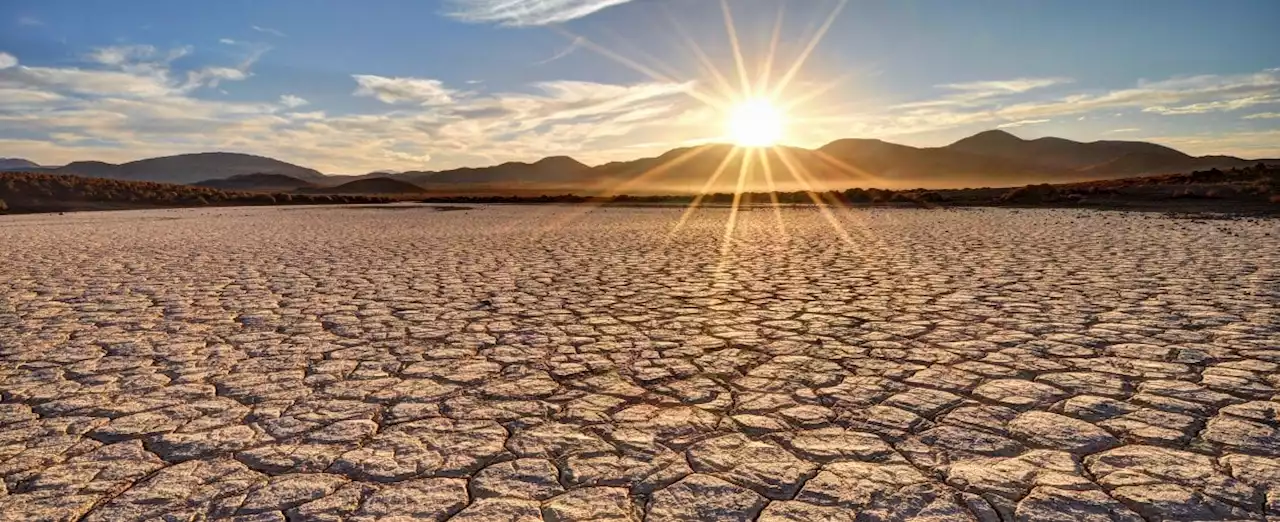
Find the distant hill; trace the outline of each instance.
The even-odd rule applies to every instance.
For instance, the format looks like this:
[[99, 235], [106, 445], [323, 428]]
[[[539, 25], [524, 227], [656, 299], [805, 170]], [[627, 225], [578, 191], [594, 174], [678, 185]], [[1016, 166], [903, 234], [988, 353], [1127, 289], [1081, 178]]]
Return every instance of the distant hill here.
[[[377, 172], [356, 176], [324, 176], [317, 171], [265, 157], [231, 153], [203, 153], [149, 159], [118, 165], [99, 162], [76, 162], [51, 171], [105, 178], [190, 183], [234, 189], [265, 191], [283, 190], [337, 194], [473, 193], [478, 194], [654, 194], [707, 191], [762, 191], [833, 190], [854, 187], [891, 189], [984, 187], [1084, 181], [1245, 167], [1260, 161], [1280, 165], [1280, 160], [1249, 160], [1228, 156], [1192, 156], [1159, 144], [1131, 141], [1080, 142], [1053, 137], [1026, 140], [1001, 130], [984, 131], [942, 147], [913, 147], [872, 139], [839, 139], [815, 149], [784, 147], [742, 149], [721, 143], [674, 149], [658, 156], [589, 166], [567, 156], [547, 157], [532, 163], [510, 162], [492, 166], [438, 171]], [[287, 177], [316, 187], [298, 184], [266, 175]], [[713, 182], [707, 183], [716, 171], [722, 172]]]
[[255, 173], [251, 174], [234, 175], [228, 178], [204, 180], [193, 185], [224, 190], [261, 192], [287, 192], [316, 187], [316, 184], [289, 176], [280, 174], [273, 174]]
[[483, 185], [502, 184], [517, 184], [531, 182], [546, 184], [554, 184], [564, 182], [578, 183], [588, 176], [592, 168], [568, 156], [554, 156], [541, 159], [533, 163], [509, 162], [494, 166], [477, 168], [464, 168], [442, 171], [412, 171], [399, 174], [395, 177], [422, 184], [479, 184]]
[[[745, 150], [721, 143], [674, 149], [658, 156], [589, 167], [568, 157], [547, 158], [534, 163], [512, 162], [485, 168], [467, 168], [435, 172], [409, 172], [379, 176], [409, 181], [437, 193], [526, 194], [531, 192], [596, 194], [655, 194], [709, 191], [732, 192], [741, 184], [746, 191], [832, 190], [854, 187], [896, 189], [1001, 186], [1006, 187], [1037, 183], [1057, 183], [1187, 172], [1200, 169], [1244, 167], [1258, 162], [1227, 156], [1194, 157], [1167, 147], [1146, 142], [1104, 141], [1085, 143], [1059, 138], [1025, 140], [1002, 130], [986, 131], [942, 147], [919, 148], [871, 139], [840, 139], [815, 149], [785, 147]], [[722, 174], [708, 183], [718, 169]]]
[[248, 174], [280, 174], [310, 182], [321, 182], [325, 177], [318, 171], [266, 157], [235, 153], [211, 152], [152, 158], [117, 165], [95, 161], [73, 162], [54, 171], [60, 173], [102, 178], [189, 184], [212, 179], [219, 179]]
[[350, 194], [354, 195], [361, 194], [386, 195], [399, 194], [419, 194], [428, 192], [424, 188], [405, 181], [383, 177], [361, 179], [330, 187], [302, 189], [298, 192], [316, 194]]
[[0, 158], [0, 170], [17, 170], [37, 168], [41, 167], [39, 164], [22, 158]]

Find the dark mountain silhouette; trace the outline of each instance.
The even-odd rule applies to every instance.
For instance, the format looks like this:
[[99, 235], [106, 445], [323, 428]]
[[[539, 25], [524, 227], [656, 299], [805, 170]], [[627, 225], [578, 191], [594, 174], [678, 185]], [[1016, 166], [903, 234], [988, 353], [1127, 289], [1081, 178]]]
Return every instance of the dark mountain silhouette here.
[[[1026, 140], [1001, 130], [985, 131], [941, 147], [919, 148], [872, 139], [839, 139], [816, 149], [789, 147], [743, 149], [719, 143], [675, 149], [654, 157], [608, 163], [592, 167], [564, 155], [545, 158], [532, 163], [510, 162], [488, 167], [394, 173], [377, 172], [359, 176], [324, 176], [313, 170], [263, 157], [230, 153], [192, 154], [151, 159], [116, 165], [99, 162], [76, 162], [52, 171], [108, 178], [204, 184], [211, 187], [212, 180], [247, 175], [280, 175], [345, 193], [465, 193], [488, 194], [516, 193], [647, 194], [706, 191], [732, 192], [740, 186], [747, 191], [833, 190], [854, 187], [896, 189], [1001, 186], [1082, 181], [1245, 167], [1257, 161], [1280, 164], [1280, 160], [1246, 160], [1229, 156], [1194, 157], [1165, 146], [1137, 141], [1105, 141], [1083, 142], [1051, 137]], [[287, 187], [270, 184], [269, 178], [245, 178], [228, 185], [240, 190], [279, 190]], [[313, 191], [318, 189], [301, 186], [290, 190]], [[722, 174], [707, 184], [718, 169]], [[391, 185], [387, 181], [399, 181], [407, 185]]]
[[541, 159], [533, 163], [509, 162], [494, 166], [477, 168], [464, 168], [442, 171], [410, 171], [395, 175], [396, 178], [426, 185], [441, 184], [517, 184], [525, 182], [552, 184], [563, 182], [580, 183], [592, 168], [574, 159], [566, 156], [554, 156]]
[[1146, 142], [1122, 141], [1097, 141], [1084, 143], [1055, 137], [1045, 137], [1032, 140], [1024, 140], [1002, 130], [990, 130], [962, 139], [943, 148], [973, 154], [1013, 160], [1052, 169], [1081, 170], [1099, 167], [1127, 156], [1134, 155], [1151, 159], [1150, 168], [1158, 168], [1195, 158], [1171, 148]]
[[325, 177], [317, 171], [270, 158], [245, 154], [221, 152], [209, 152], [146, 159], [117, 165], [95, 161], [75, 162], [54, 170], [59, 173], [104, 178], [189, 184], [211, 179], [217, 179], [246, 174], [280, 174], [311, 182], [321, 182]]
[[390, 177], [409, 180], [434, 192], [517, 193], [537, 188], [548, 193], [623, 194], [651, 194], [681, 192], [733, 192], [741, 184], [744, 190], [834, 190], [852, 187], [899, 189], [1013, 186], [1035, 183], [1057, 183], [1185, 172], [1200, 169], [1246, 167], [1256, 162], [1228, 156], [1193, 157], [1168, 147], [1144, 142], [1118, 141], [1077, 142], [1060, 138], [1025, 140], [1004, 131], [986, 131], [942, 147], [919, 148], [871, 139], [840, 139], [813, 150], [795, 147], [742, 149], [720, 143], [675, 149], [658, 156], [588, 167], [569, 158], [548, 158], [532, 164], [508, 163], [492, 167], [433, 172], [408, 172]]
[[37, 168], [37, 169], [41, 167], [39, 164], [22, 158], [0, 158], [0, 170], [15, 170], [13, 171]]
[[336, 186], [317, 188], [300, 189], [300, 193], [353, 195], [366, 194], [384, 195], [397, 194], [420, 194], [428, 191], [419, 186], [402, 180], [383, 177], [356, 180]]
[[285, 192], [316, 187], [316, 184], [286, 175], [276, 174], [255, 173], [238, 175], [220, 179], [212, 179], [194, 183], [193, 185], [223, 190], [263, 192]]

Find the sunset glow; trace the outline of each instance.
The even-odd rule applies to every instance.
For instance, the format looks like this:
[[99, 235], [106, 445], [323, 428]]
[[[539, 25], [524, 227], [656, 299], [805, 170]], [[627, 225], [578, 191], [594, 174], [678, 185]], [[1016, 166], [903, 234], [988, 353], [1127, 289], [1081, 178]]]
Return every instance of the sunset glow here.
[[772, 146], [782, 138], [785, 124], [784, 115], [776, 106], [767, 99], [759, 98], [747, 100], [732, 107], [725, 124], [726, 128], [726, 136], [739, 146], [750, 147]]

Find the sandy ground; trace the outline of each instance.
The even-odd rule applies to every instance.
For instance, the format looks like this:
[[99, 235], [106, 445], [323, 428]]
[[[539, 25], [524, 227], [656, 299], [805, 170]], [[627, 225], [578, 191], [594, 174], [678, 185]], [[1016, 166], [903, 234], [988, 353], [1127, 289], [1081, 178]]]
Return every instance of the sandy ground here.
[[1280, 518], [1280, 225], [1275, 221], [1196, 221], [1149, 214], [1063, 210], [892, 210], [699, 212], [677, 230], [680, 209], [521, 206], [462, 210], [350, 208], [234, 208], [0, 217], [0, 520], [376, 520], [400, 516], [428, 520], [997, 520], [1195, 520]]

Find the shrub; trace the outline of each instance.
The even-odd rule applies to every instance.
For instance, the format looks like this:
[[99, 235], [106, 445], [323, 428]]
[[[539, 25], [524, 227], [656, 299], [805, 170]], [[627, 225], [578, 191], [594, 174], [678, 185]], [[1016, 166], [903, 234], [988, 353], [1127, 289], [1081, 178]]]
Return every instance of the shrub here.
[[1001, 196], [1001, 201], [1012, 203], [1037, 203], [1057, 201], [1060, 196], [1059, 190], [1054, 186], [1047, 184], [1042, 184], [1038, 185], [1029, 185], [1013, 189]]

